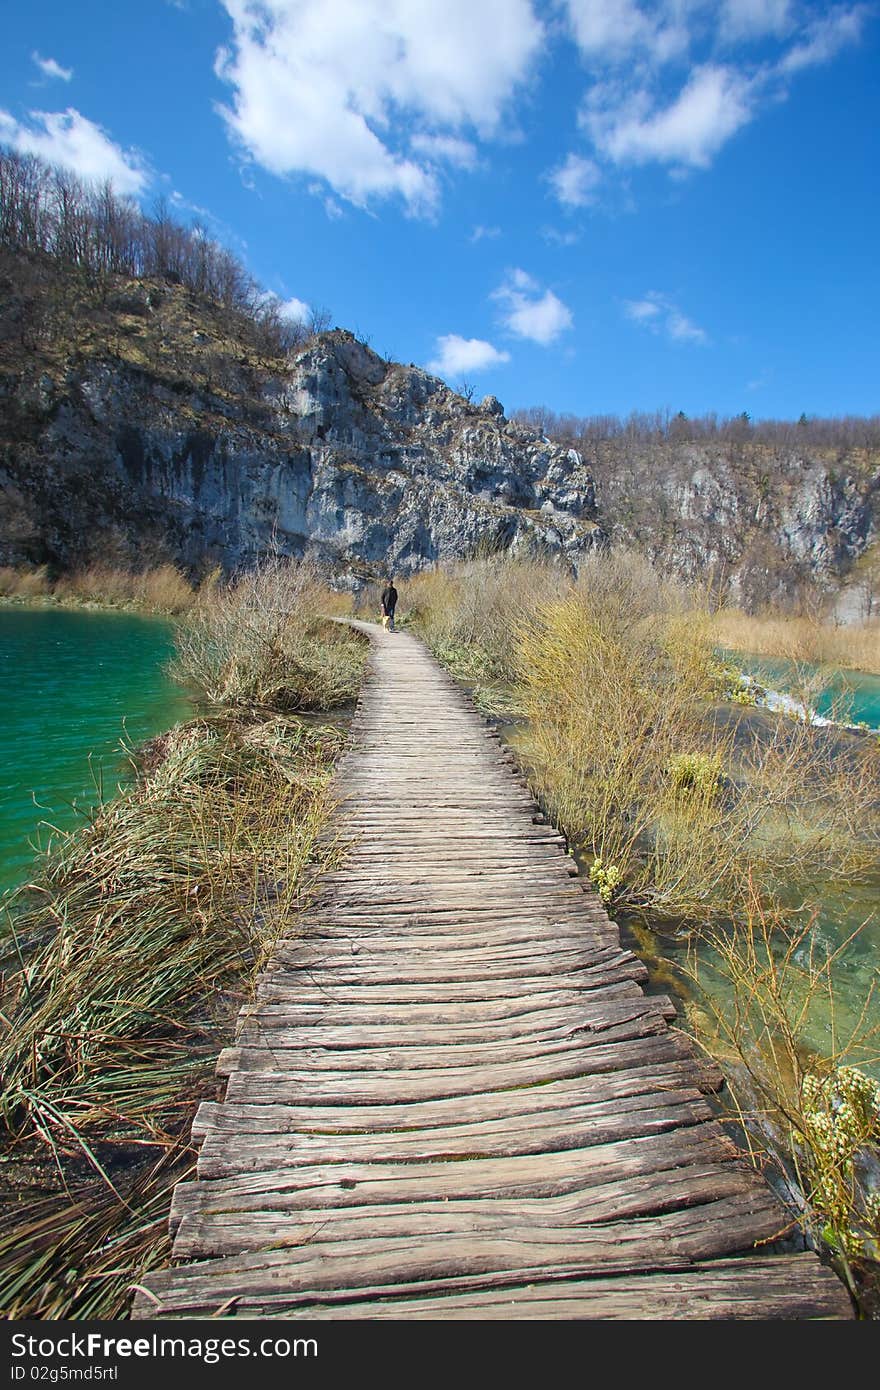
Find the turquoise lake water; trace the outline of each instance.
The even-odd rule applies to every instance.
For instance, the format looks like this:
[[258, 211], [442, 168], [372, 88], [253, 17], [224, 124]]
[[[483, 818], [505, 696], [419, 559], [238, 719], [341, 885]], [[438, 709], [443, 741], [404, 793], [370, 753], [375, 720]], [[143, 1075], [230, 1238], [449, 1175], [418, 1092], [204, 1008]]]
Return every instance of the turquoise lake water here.
[[797, 692], [799, 686], [816, 682], [817, 693], [814, 703], [816, 713], [825, 717], [840, 718], [853, 723], [866, 722], [873, 728], [880, 728], [880, 676], [853, 671], [837, 672], [809, 663], [794, 664], [786, 660], [742, 653], [723, 652], [725, 658], [767, 687], [786, 693]]
[[0, 889], [25, 881], [33, 865], [34, 849], [48, 842], [52, 826], [71, 829], [89, 808], [114, 794], [116, 787], [128, 779], [124, 745], [134, 745], [165, 730], [191, 713], [186, 695], [162, 671], [172, 649], [172, 625], [161, 620], [120, 613], [8, 607], [0, 612]]

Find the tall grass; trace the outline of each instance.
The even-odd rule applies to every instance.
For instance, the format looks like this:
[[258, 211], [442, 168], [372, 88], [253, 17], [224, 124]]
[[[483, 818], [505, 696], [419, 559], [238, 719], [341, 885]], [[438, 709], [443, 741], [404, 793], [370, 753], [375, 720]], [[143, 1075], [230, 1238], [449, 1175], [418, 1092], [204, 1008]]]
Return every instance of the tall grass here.
[[742, 887], [752, 870], [775, 908], [817, 881], [846, 881], [877, 863], [880, 750], [868, 739], [839, 756], [832, 736], [805, 723], [745, 712], [737, 719], [720, 707], [737, 679], [713, 657], [714, 621], [698, 596], [664, 579], [639, 555], [614, 552], [589, 558], [575, 580], [555, 567], [500, 557], [425, 575], [407, 584], [404, 597], [418, 626], [438, 656], [458, 674], [481, 681], [485, 703], [516, 708], [525, 718], [515, 744], [537, 791], [561, 826], [592, 863], [594, 881], [605, 898], [698, 924], [727, 920], [742, 908]]
[[22, 601], [30, 601], [48, 596], [51, 592], [51, 583], [46, 566], [20, 568], [3, 565], [0, 569], [0, 597], [16, 599]]
[[53, 596], [61, 602], [74, 601], [140, 608], [149, 611], [175, 615], [186, 612], [196, 600], [196, 589], [182, 571], [169, 563], [137, 572], [130, 572], [99, 564], [93, 564], [87, 568], [59, 578], [53, 587]]
[[572, 581], [568, 570], [559, 565], [501, 554], [463, 563], [450, 570], [434, 569], [402, 582], [399, 610], [403, 619], [414, 624], [440, 661], [462, 679], [472, 684], [475, 702], [485, 709], [509, 708], [515, 679], [518, 623], [542, 601], [565, 591]]
[[738, 609], [724, 608], [713, 616], [711, 630], [716, 643], [736, 651], [782, 658], [796, 664], [815, 663], [880, 674], [880, 621], [849, 625], [837, 625], [815, 618], [774, 614], [749, 615]]
[[354, 698], [359, 688], [367, 646], [365, 640], [345, 626], [329, 621], [325, 613], [339, 607], [338, 596], [328, 591], [314, 563], [268, 557], [255, 568], [200, 594], [197, 602], [177, 627], [175, 655], [170, 670], [175, 679], [194, 688], [211, 706], [311, 710], [328, 708]]
[[628, 605], [597, 607], [590, 591], [577, 591], [535, 612], [520, 628], [518, 702], [529, 721], [518, 743], [537, 788], [571, 838], [594, 860], [594, 879], [607, 896], [698, 924], [727, 919], [742, 909], [741, 886], [752, 871], [773, 903], [809, 889], [818, 880], [845, 883], [877, 863], [880, 756], [874, 741], [865, 741], [841, 758], [828, 735], [802, 721], [728, 719], [713, 712], [718, 671], [697, 625], [655, 615], [648, 622]]
[[[0, 1116], [14, 1150], [40, 1144], [66, 1182], [90, 1169], [104, 1190], [93, 1207], [79, 1199], [55, 1209], [62, 1227], [75, 1222], [78, 1241], [99, 1250], [112, 1202], [127, 1229], [144, 1214], [133, 1213], [125, 1156], [137, 1151], [178, 1153], [195, 1098], [205, 1090], [219, 1046], [274, 941], [297, 911], [306, 866], [332, 857], [332, 846], [317, 850], [316, 835], [328, 817], [328, 776], [343, 735], [276, 715], [268, 719], [207, 719], [179, 728], [160, 740], [155, 766], [131, 791], [97, 811], [88, 827], [61, 837], [36, 878], [7, 904], [0, 1058], [4, 1079]], [[66, 1235], [52, 1253], [40, 1245], [52, 1272], [37, 1282], [59, 1317], [81, 1308], [80, 1298], [96, 1292], [79, 1283], [64, 1293]], [[22, 1281], [31, 1251], [8, 1240], [0, 1248], [0, 1306], [33, 1309]], [[99, 1275], [85, 1270], [86, 1284]]]
[[[95, 563], [85, 568], [67, 573], [52, 580], [45, 565], [33, 568], [0, 567], [0, 597], [21, 602], [48, 601], [67, 606], [93, 605], [136, 609], [172, 615], [183, 613], [195, 602], [197, 588], [181, 570], [168, 563], [136, 571]], [[213, 577], [205, 583], [212, 584]]]

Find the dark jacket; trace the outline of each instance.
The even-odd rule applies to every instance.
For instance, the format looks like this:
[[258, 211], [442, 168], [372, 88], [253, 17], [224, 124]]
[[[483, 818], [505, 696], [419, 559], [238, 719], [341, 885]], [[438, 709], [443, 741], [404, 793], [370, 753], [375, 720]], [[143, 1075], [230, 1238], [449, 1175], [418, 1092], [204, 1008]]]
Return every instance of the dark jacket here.
[[396, 588], [390, 583], [383, 591], [380, 600], [383, 613], [389, 615], [393, 613], [398, 599], [398, 594]]

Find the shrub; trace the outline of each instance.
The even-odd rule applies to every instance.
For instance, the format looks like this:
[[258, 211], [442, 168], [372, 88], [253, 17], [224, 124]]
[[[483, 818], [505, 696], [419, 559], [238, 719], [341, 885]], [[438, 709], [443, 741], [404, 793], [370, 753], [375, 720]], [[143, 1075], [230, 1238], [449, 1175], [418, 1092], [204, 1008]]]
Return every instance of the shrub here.
[[271, 559], [223, 584], [218, 583], [199, 595], [198, 601], [179, 624], [171, 673], [175, 679], [194, 688], [211, 706], [272, 708], [288, 711], [326, 709], [355, 698], [359, 688], [366, 651], [366, 641], [345, 627], [325, 619], [326, 593], [317, 567], [308, 561]]

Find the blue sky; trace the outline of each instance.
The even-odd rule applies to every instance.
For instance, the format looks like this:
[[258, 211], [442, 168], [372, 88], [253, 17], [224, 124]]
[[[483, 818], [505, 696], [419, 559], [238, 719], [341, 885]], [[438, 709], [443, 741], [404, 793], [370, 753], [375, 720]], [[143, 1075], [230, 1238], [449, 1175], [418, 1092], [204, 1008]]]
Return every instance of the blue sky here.
[[880, 286], [877, 270], [880, 14], [873, 3], [814, 4], [799, 0], [172, 0], [33, 0], [6, 8], [0, 70], [0, 140], [68, 165], [86, 177], [106, 177], [148, 207], [164, 195], [185, 221], [199, 216], [295, 314], [320, 305], [382, 352], [498, 396], [508, 409], [535, 404], [580, 414], [662, 409], [773, 417], [877, 413]]

